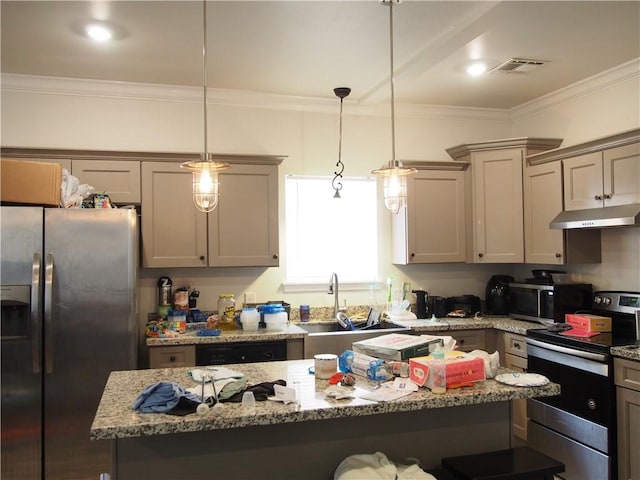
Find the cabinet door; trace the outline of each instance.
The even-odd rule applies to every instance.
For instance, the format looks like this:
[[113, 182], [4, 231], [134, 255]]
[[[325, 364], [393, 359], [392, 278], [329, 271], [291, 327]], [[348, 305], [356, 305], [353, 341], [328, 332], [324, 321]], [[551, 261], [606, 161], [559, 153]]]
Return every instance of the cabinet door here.
[[595, 152], [563, 160], [564, 188], [564, 206], [565, 210], [576, 210], [603, 207], [603, 202], [602, 198], [603, 192], [603, 187], [602, 152]]
[[640, 203], [640, 144], [636, 143], [603, 151], [603, 159], [604, 165], [603, 169], [604, 181], [604, 202], [605, 206], [619, 205], [635, 203]]
[[616, 387], [617, 399], [617, 423], [618, 431], [617, 435], [618, 445], [618, 479], [622, 480], [635, 479], [640, 478], [640, 455], [637, 454], [640, 450], [640, 392], [625, 388]]
[[[515, 400], [512, 400], [512, 429], [513, 435], [523, 440], [527, 440], [527, 416], [526, 399], [519, 399]], [[520, 372], [527, 372], [527, 359], [507, 353], [505, 356], [505, 367]]]
[[525, 242], [525, 263], [552, 264], [562, 264], [564, 260], [563, 253], [563, 230], [550, 229], [549, 224], [557, 214], [562, 211], [562, 178], [561, 165], [558, 161], [525, 167], [524, 180], [524, 220]]
[[475, 152], [472, 156], [473, 201], [474, 237], [474, 263], [522, 263], [524, 258], [523, 207], [522, 176], [523, 148]]
[[80, 183], [85, 183], [94, 187], [94, 193], [105, 193], [109, 195], [110, 200], [116, 203], [140, 203], [141, 199], [140, 172], [140, 162], [136, 161], [82, 160], [73, 160], [72, 165], [72, 174], [79, 179]]
[[196, 210], [192, 200], [192, 173], [181, 168], [179, 163], [163, 162], [142, 162], [142, 211], [141, 215], [142, 235], [142, 259], [144, 267], [205, 267], [207, 263], [207, 215]]
[[466, 258], [465, 245], [465, 206], [464, 171], [422, 170], [408, 179], [408, 203], [404, 213], [393, 216], [393, 263], [398, 264], [433, 263], [464, 262]]
[[279, 266], [278, 197], [278, 165], [248, 165], [234, 164], [231, 169], [220, 173], [220, 195], [218, 207], [209, 214], [209, 266]]

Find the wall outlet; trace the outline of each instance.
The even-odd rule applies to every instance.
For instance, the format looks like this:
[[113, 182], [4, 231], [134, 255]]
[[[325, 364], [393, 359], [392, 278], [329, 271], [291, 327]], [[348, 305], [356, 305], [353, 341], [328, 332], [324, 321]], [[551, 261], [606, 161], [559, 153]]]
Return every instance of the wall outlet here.
[[254, 292], [245, 292], [244, 295], [244, 303], [247, 304], [253, 304], [257, 303], [256, 297], [256, 293]]

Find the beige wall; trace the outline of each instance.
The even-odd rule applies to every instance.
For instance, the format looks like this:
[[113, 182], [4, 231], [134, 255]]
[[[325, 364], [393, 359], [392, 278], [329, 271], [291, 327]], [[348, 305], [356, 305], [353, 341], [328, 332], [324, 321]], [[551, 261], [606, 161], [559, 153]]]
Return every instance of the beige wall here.
[[[25, 79], [2, 79], [2, 146], [116, 150], [194, 152], [202, 149], [202, 106], [194, 89], [175, 93], [149, 85], [150, 94], [119, 86], [77, 82], [42, 82], [37, 79], [28, 89], [20, 87]], [[548, 136], [565, 138], [565, 144], [575, 143], [640, 126], [637, 67], [636, 74], [623, 81], [609, 82], [602, 79], [507, 112], [422, 107], [398, 105], [396, 109], [397, 155], [398, 159], [450, 161], [444, 149], [457, 144], [516, 136]], [[248, 106], [219, 97], [213, 92], [209, 109], [209, 149], [219, 153], [275, 154], [289, 156], [280, 167], [281, 178], [287, 174], [331, 174], [337, 157], [338, 105], [335, 99], [293, 104], [275, 104], [271, 99]], [[281, 288], [285, 273], [284, 260], [280, 268], [247, 268], [140, 270], [140, 307], [142, 316], [155, 309], [155, 286], [158, 276], [169, 275], [177, 286], [188, 284], [201, 290], [201, 309], [215, 309], [218, 293], [232, 292], [240, 302], [244, 292], [256, 292], [258, 301], [285, 299], [295, 308], [301, 303], [320, 306], [331, 306], [334, 299], [323, 291], [285, 294]], [[493, 273], [509, 273], [525, 277], [531, 266], [495, 265], [434, 265], [395, 267], [390, 262], [390, 217], [380, 208], [380, 280], [390, 275], [441, 296], [473, 294], [483, 297], [486, 282]], [[390, 125], [387, 107], [358, 105], [344, 101], [343, 158], [346, 168], [345, 175], [365, 175], [388, 160], [390, 155]], [[640, 229], [604, 233], [603, 265], [581, 267], [576, 270], [589, 275], [598, 288], [626, 288], [640, 290]], [[368, 304], [369, 292], [341, 289], [341, 298], [351, 304]], [[280, 223], [281, 253], [285, 251], [284, 221]], [[281, 187], [280, 219], [284, 219], [284, 199]]]

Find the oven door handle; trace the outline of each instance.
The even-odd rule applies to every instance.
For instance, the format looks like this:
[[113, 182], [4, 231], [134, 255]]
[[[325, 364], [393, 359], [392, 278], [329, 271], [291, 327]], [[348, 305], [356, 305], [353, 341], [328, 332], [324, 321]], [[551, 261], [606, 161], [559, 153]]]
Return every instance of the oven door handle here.
[[601, 362], [606, 362], [608, 355], [591, 352], [587, 352], [567, 347], [556, 345], [530, 338], [526, 338], [526, 342], [531, 345], [537, 346], [541, 348], [575, 356], [578, 357]]

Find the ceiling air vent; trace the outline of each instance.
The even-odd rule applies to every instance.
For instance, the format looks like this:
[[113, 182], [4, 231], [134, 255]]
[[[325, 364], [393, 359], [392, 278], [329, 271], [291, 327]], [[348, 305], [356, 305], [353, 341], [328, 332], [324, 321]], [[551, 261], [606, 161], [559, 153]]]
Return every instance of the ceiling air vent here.
[[512, 58], [499, 65], [492, 69], [490, 72], [521, 73], [525, 73], [543, 65], [547, 61], [530, 59], [518, 58]]

